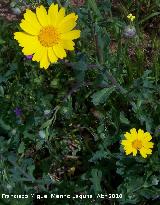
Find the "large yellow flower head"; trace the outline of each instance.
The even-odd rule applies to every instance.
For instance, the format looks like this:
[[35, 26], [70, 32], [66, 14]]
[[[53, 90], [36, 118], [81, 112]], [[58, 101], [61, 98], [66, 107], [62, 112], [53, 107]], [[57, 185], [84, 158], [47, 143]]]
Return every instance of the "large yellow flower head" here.
[[23, 30], [22, 32], [15, 32], [14, 37], [18, 42], [21, 47], [23, 47], [22, 52], [26, 55], [33, 55], [32, 61], [40, 62], [40, 68], [44, 68], [47, 69], [51, 63], [55, 63], [59, 59], [63, 59], [66, 55], [66, 50], [74, 50], [74, 45], [76, 44], [72, 41], [80, 37], [80, 30], [72, 30], [76, 25], [76, 21], [78, 17], [74, 12], [66, 16], [65, 15], [65, 8], [58, 9], [58, 4], [51, 4], [47, 13], [46, 9], [42, 5], [36, 8], [36, 13], [32, 12], [31, 10], [27, 9], [24, 15], [24, 19], [21, 21], [20, 26]]
[[126, 153], [126, 155], [133, 153], [133, 156], [135, 156], [137, 155], [137, 151], [139, 151], [142, 157], [144, 158], [148, 157], [146, 156], [153, 153], [152, 152], [151, 148], [153, 148], [154, 143], [150, 142], [150, 141], [152, 138], [149, 132], [145, 132], [139, 128], [138, 133], [135, 128], [134, 128], [130, 130], [130, 133], [126, 132], [124, 135], [126, 139], [124, 141], [123, 139], [121, 143], [124, 147], [124, 149]]

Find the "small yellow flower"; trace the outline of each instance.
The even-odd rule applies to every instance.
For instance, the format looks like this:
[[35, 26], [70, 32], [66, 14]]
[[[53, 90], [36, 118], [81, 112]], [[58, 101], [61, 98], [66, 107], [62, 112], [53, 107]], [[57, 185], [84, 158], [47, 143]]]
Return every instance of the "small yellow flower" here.
[[74, 45], [76, 44], [72, 41], [80, 37], [80, 30], [73, 30], [76, 25], [76, 21], [78, 17], [74, 12], [66, 16], [65, 15], [65, 8], [58, 9], [58, 4], [51, 4], [47, 13], [46, 9], [42, 5], [36, 8], [36, 13], [32, 12], [31, 10], [27, 9], [24, 15], [24, 19], [21, 21], [20, 26], [23, 30], [22, 32], [15, 32], [14, 37], [18, 42], [21, 47], [23, 47], [22, 52], [26, 55], [33, 55], [32, 61], [40, 62], [40, 68], [44, 68], [47, 69], [51, 63], [55, 63], [59, 59], [63, 59], [66, 55], [66, 50], [74, 50]]
[[145, 132], [139, 128], [138, 133], [135, 128], [134, 128], [130, 130], [130, 133], [126, 132], [124, 135], [126, 139], [124, 141], [123, 139], [121, 143], [124, 147], [124, 149], [126, 153], [126, 155], [133, 153], [133, 156], [135, 156], [137, 155], [137, 151], [139, 151], [142, 157], [145, 158], [147, 157], [147, 154], [152, 154], [152, 152], [151, 148], [153, 148], [154, 143], [149, 141], [153, 138], [152, 137], [149, 132]]
[[130, 13], [127, 17], [132, 23], [135, 19], [135, 16]]

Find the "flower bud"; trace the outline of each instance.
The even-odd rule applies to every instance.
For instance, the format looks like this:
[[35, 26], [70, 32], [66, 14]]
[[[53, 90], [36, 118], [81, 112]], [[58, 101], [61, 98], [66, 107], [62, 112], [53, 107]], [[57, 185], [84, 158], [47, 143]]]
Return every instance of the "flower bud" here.
[[136, 36], [136, 30], [134, 26], [126, 26], [124, 30], [123, 35], [127, 38], [132, 38]]
[[39, 136], [41, 139], [45, 139], [45, 135], [46, 137], [45, 132], [46, 131], [41, 130], [39, 132]]
[[51, 114], [51, 110], [44, 110], [44, 115], [48, 115]]
[[31, 60], [32, 60], [33, 56], [34, 55], [26, 55], [26, 59]]

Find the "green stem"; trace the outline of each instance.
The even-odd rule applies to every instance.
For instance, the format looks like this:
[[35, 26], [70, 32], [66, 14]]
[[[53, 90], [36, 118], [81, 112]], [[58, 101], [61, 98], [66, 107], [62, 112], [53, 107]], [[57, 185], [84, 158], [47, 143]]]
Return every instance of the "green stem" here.
[[136, 17], [136, 27], [137, 35], [140, 36], [139, 22], [138, 22], [140, 10], [140, 2], [138, 1], [136, 1], [137, 6]]
[[142, 20], [139, 22], [139, 25], [144, 23], [145, 21], [149, 20], [149, 19], [154, 17], [160, 15], [160, 12], [156, 12], [154, 13], [153, 13], [146, 17]]

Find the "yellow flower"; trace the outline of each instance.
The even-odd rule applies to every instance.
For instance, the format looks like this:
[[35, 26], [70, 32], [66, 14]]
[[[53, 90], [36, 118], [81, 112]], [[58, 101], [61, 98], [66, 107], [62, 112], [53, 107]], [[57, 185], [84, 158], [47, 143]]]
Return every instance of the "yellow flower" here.
[[21, 21], [20, 26], [23, 30], [22, 32], [15, 32], [14, 37], [18, 42], [21, 47], [23, 47], [22, 52], [26, 55], [33, 55], [32, 61], [40, 62], [40, 68], [44, 68], [47, 69], [51, 63], [55, 63], [59, 59], [63, 59], [66, 55], [66, 50], [74, 50], [74, 45], [76, 44], [72, 41], [80, 37], [80, 30], [72, 30], [76, 25], [76, 21], [78, 17], [74, 12], [66, 16], [65, 15], [65, 8], [58, 9], [58, 4], [51, 4], [47, 13], [46, 9], [42, 5], [36, 8], [36, 13], [32, 12], [31, 10], [27, 9], [24, 15], [24, 19]]
[[142, 157], [145, 158], [147, 157], [147, 154], [152, 154], [152, 152], [151, 148], [153, 148], [154, 143], [150, 142], [150, 141], [152, 138], [149, 132], [145, 132], [139, 128], [138, 133], [135, 128], [134, 128], [130, 130], [130, 133], [126, 132], [124, 135], [126, 139], [124, 141], [123, 139], [121, 143], [124, 147], [124, 149], [126, 153], [126, 155], [133, 153], [133, 156], [135, 156], [137, 155], [137, 151], [139, 151]]
[[127, 17], [132, 23], [135, 19], [135, 16], [130, 13]]

